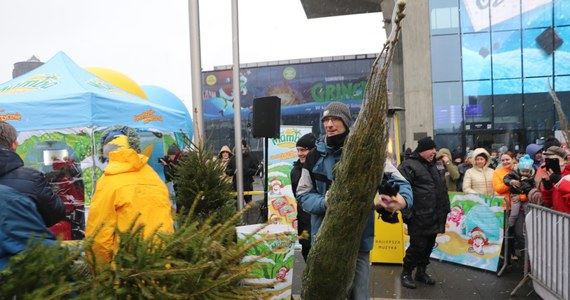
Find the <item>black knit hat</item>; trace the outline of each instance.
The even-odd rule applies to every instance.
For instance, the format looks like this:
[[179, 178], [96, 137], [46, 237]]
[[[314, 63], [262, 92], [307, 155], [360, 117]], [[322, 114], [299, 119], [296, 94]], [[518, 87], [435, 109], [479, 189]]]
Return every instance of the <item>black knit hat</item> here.
[[424, 137], [418, 141], [418, 145], [416, 149], [415, 148], [415, 152], [419, 153], [428, 150], [437, 148], [435, 143], [432, 139], [431, 137]]
[[315, 136], [313, 133], [309, 133], [304, 135], [296, 142], [296, 147], [303, 147], [309, 149], [309, 150], [314, 148], [315, 146], [316, 137]]

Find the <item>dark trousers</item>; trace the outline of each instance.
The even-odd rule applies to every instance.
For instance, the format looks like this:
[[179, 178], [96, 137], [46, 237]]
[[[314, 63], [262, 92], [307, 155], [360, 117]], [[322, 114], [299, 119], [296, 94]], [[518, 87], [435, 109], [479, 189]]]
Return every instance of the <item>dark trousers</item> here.
[[[244, 192], [253, 191], [253, 181], [250, 181], [245, 178], [243, 180], [243, 190]], [[252, 195], [244, 195], [244, 200], [246, 204], [250, 202], [252, 199]], [[235, 180], [234, 178], [233, 184], [233, 188], [237, 193], [237, 189]]]
[[306, 240], [301, 240], [303, 241], [300, 241], [302, 251], [301, 251], [305, 262], [307, 262], [308, 255], [311, 248], [311, 246], [310, 242]]
[[406, 251], [404, 259], [404, 270], [413, 270], [416, 266], [421, 265], [429, 265], [429, 258], [435, 244], [436, 234], [431, 235], [410, 235], [410, 244]]

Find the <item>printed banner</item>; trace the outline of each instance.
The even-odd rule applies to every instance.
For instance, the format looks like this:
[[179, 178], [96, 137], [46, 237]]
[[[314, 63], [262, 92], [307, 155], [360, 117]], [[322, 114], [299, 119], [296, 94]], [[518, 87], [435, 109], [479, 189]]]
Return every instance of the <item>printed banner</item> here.
[[392, 224], [382, 221], [375, 211], [375, 227], [374, 244], [370, 258], [372, 263], [403, 263], [403, 258], [405, 253], [404, 248], [404, 229], [402, 221], [401, 213], [398, 213], [399, 223]]
[[[254, 241], [266, 237], [275, 237], [275, 240], [271, 239], [257, 245], [249, 250], [244, 260], [249, 261], [255, 260], [257, 268], [251, 271], [252, 278], [246, 279], [250, 283], [264, 284], [273, 283], [275, 287], [265, 290], [271, 294], [271, 299], [290, 299], [292, 294], [293, 270], [295, 258], [294, 251], [294, 243], [297, 238], [297, 232], [288, 226], [271, 224], [260, 230], [261, 224], [253, 224], [255, 225], [242, 226], [236, 227], [238, 240]], [[286, 235], [285, 241], [277, 239], [277, 235]], [[267, 252], [271, 252], [271, 254], [265, 256]]]
[[290, 172], [293, 167], [293, 163], [298, 159], [295, 146], [298, 139], [304, 135], [311, 132], [311, 127], [305, 126], [281, 126], [280, 133], [280, 137], [269, 140], [268, 155], [268, 219], [270, 223], [288, 225], [297, 230], [297, 204], [293, 194], [290, 176]]
[[493, 271], [497, 271], [504, 234], [504, 212], [503, 207], [504, 201], [503, 197], [490, 195], [468, 194], [449, 192], [451, 211], [447, 218], [445, 233], [438, 235], [431, 257], [472, 267]]

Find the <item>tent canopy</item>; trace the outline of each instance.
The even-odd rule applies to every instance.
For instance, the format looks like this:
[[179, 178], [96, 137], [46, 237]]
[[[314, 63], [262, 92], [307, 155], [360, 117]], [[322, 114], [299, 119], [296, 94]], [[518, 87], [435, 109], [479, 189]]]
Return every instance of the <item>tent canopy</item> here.
[[120, 124], [143, 130], [159, 130], [165, 132], [191, 132], [186, 112], [148, 101], [123, 90], [85, 70], [72, 61], [66, 54], [60, 52], [43, 65], [10, 81], [0, 84], [0, 120], [8, 121], [20, 131], [57, 129], [83, 127], [106, 127]]

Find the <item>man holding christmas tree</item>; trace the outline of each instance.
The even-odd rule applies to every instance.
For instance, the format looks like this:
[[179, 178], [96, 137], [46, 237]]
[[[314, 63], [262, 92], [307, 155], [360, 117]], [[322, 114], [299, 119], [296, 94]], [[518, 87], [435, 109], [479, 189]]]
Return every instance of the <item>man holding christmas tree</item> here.
[[[311, 214], [311, 241], [315, 241], [319, 229], [323, 221], [328, 205], [327, 193], [333, 181], [333, 167], [340, 160], [345, 140], [348, 135], [352, 119], [347, 105], [341, 102], [332, 102], [325, 108], [321, 121], [326, 132], [323, 140], [317, 142], [316, 147], [309, 152], [305, 161], [297, 189], [297, 199], [303, 210]], [[391, 213], [404, 208], [413, 201], [411, 197], [411, 188], [402, 176], [396, 176], [397, 170], [392, 168], [393, 175], [389, 179], [390, 184], [399, 185], [401, 191], [393, 197], [381, 195], [383, 200], [373, 206], [371, 201], [369, 218], [361, 237], [353, 282], [350, 294], [350, 299], [369, 299], [368, 285], [370, 269], [370, 252], [373, 246], [374, 234], [374, 219], [373, 208], [378, 209], [383, 208]], [[307, 259], [311, 261], [311, 253]], [[388, 167], [384, 172], [389, 172]], [[409, 196], [403, 197], [404, 193]]]
[[146, 237], [158, 229], [163, 232], [171, 233], [174, 229], [168, 190], [158, 174], [147, 164], [149, 157], [138, 153], [140, 152], [138, 135], [134, 129], [125, 126], [111, 127], [101, 135], [102, 145], [101, 153], [103, 158], [109, 161], [102, 177], [98, 180], [87, 220], [86, 231], [86, 238], [94, 236], [93, 250], [98, 261], [111, 262], [113, 253], [118, 250], [119, 238], [115, 233], [116, 228], [122, 231], [127, 230], [136, 218], [136, 227], [140, 224], [145, 226], [143, 235]]

